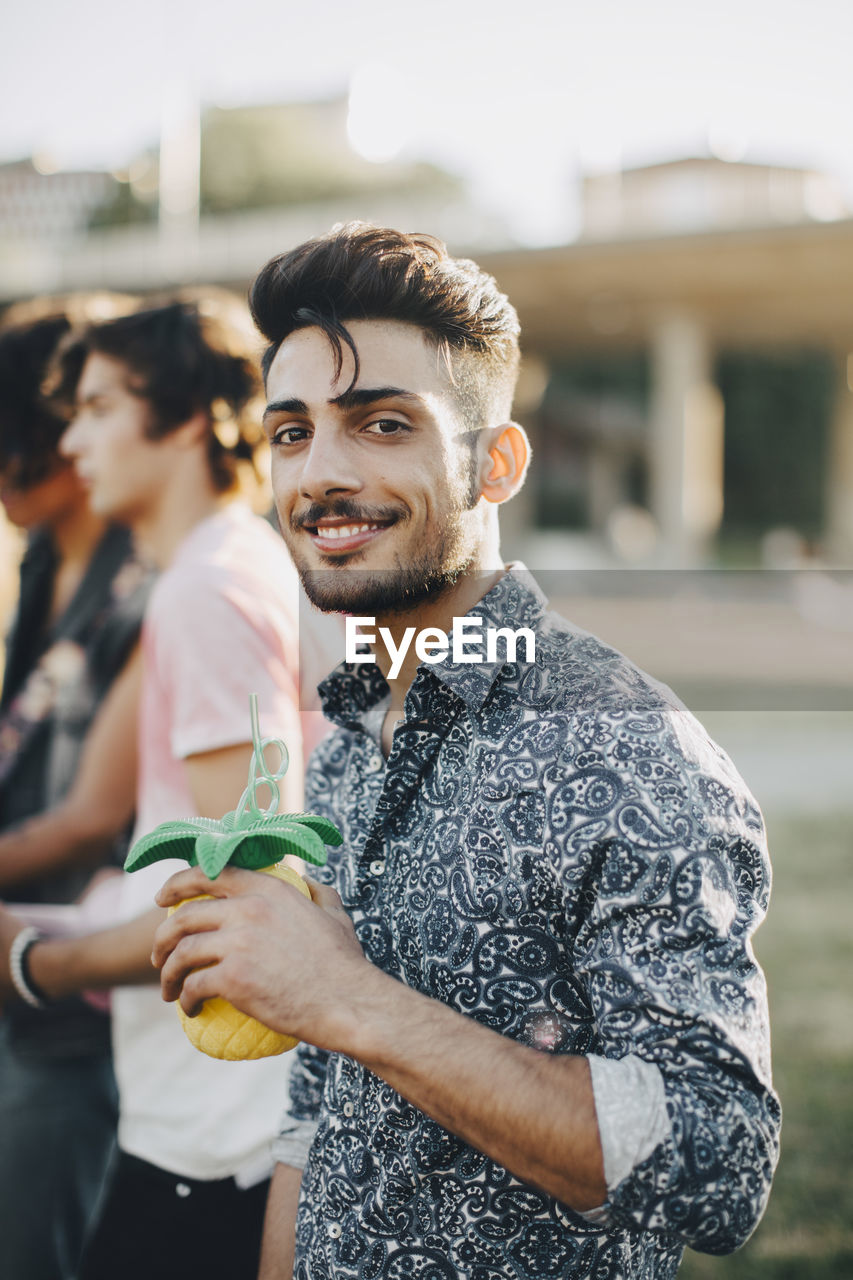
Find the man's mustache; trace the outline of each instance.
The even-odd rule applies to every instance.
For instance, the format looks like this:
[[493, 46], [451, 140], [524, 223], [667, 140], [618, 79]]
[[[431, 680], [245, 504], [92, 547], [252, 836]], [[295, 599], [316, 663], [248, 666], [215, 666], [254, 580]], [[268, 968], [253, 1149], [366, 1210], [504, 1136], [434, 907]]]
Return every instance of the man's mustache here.
[[313, 503], [303, 512], [292, 516], [290, 524], [295, 529], [302, 529], [316, 526], [322, 519], [344, 519], [361, 524], [393, 524], [406, 518], [406, 510], [396, 507], [365, 507], [349, 499], [339, 499], [328, 503]]

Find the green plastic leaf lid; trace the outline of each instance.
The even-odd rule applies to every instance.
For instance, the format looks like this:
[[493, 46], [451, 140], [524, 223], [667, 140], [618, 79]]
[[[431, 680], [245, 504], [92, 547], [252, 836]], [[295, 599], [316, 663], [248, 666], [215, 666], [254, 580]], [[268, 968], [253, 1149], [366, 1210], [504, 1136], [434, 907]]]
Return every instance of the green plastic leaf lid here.
[[[178, 858], [201, 867], [209, 879], [215, 879], [226, 865], [260, 869], [278, 863], [287, 855], [294, 855], [314, 865], [323, 865], [327, 858], [325, 845], [339, 846], [342, 842], [342, 835], [333, 823], [318, 815], [306, 813], [277, 814], [280, 795], [278, 785], [288, 769], [289, 755], [284, 742], [276, 738], [260, 739], [257, 694], [249, 695], [253, 747], [247, 786], [236, 809], [224, 815], [223, 819], [192, 818], [163, 823], [134, 843], [125, 862], [125, 871], [132, 872], [164, 859]], [[278, 769], [273, 774], [266, 763], [264, 752], [270, 746], [276, 747], [281, 757]], [[259, 785], [268, 787], [271, 799], [266, 809], [259, 808], [256, 796]]]

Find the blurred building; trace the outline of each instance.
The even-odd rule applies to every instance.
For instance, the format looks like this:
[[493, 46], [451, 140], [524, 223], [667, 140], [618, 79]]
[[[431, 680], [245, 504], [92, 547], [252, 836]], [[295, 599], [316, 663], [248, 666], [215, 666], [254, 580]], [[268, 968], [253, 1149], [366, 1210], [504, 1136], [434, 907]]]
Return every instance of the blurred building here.
[[[164, 127], [158, 146], [132, 159], [125, 170], [112, 174], [42, 173], [29, 161], [6, 167], [6, 202], [0, 209], [0, 305], [22, 297], [92, 288], [137, 291], [163, 290], [183, 283], [212, 282], [242, 287], [268, 257], [340, 221], [358, 217], [391, 225], [429, 229], [453, 244], [505, 245], [509, 240], [500, 217], [472, 207], [461, 180], [433, 165], [412, 160], [375, 164], [354, 153], [347, 136], [348, 99], [341, 96], [325, 101], [227, 109], [180, 102], [164, 113]], [[63, 218], [47, 217], [67, 189], [69, 209]], [[36, 220], [28, 220], [27, 210], [44, 211]]]
[[485, 255], [485, 261], [520, 309], [527, 358], [537, 369], [538, 401], [519, 407], [532, 428], [538, 461], [522, 509], [514, 512], [525, 553], [533, 560], [565, 557], [565, 533], [592, 530], [614, 562], [697, 565], [722, 552], [734, 562], [755, 560], [761, 548], [798, 547], [801, 560], [819, 554], [842, 564], [853, 564], [853, 224], [834, 180], [810, 171], [698, 158], [586, 178], [582, 192], [583, 230], [577, 242], [559, 248]]
[[99, 171], [60, 172], [53, 169], [46, 159], [26, 159], [0, 165], [0, 239], [7, 242], [23, 241], [30, 244], [64, 242], [87, 231], [94, 211], [113, 197], [118, 184], [111, 174]]
[[0, 167], [0, 304], [36, 294], [95, 288], [147, 292], [198, 281], [244, 290], [265, 259], [349, 217], [434, 233], [490, 268], [520, 310], [525, 360], [516, 412], [535, 440], [531, 483], [506, 513], [511, 545], [538, 567], [571, 554], [595, 563], [693, 565], [721, 555], [731, 563], [755, 561], [761, 545], [820, 553], [844, 565], [853, 561], [853, 227], [835, 182], [813, 171], [695, 158], [585, 178], [582, 191], [583, 227], [578, 241], [535, 251], [514, 246], [499, 219], [473, 206], [458, 178], [412, 162], [372, 163], [354, 153], [347, 139], [347, 99], [318, 103], [176, 113], [158, 148], [135, 158], [122, 175], [40, 175], [32, 164]]
[[586, 176], [582, 182], [582, 237], [589, 240], [709, 231], [726, 228], [761, 227], [814, 220], [833, 220], [847, 213], [840, 184], [835, 178], [817, 171], [744, 162], [728, 162], [713, 156], [683, 158], [660, 164]]

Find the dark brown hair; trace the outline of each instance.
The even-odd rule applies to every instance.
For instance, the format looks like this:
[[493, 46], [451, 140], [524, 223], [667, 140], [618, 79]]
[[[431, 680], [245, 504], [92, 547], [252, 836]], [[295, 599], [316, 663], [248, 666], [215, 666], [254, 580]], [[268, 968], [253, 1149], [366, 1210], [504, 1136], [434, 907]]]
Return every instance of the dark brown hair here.
[[63, 462], [58, 452], [58, 445], [66, 425], [63, 417], [41, 390], [50, 361], [58, 344], [71, 326], [65, 314], [53, 314], [22, 324], [15, 324], [0, 330], [0, 466], [7, 471], [15, 484], [25, 488], [41, 481]]
[[231, 325], [223, 307], [212, 300], [200, 302], [179, 299], [85, 327], [59, 350], [55, 395], [71, 410], [86, 358], [96, 352], [121, 362], [129, 370], [128, 388], [149, 404], [151, 412], [146, 435], [154, 439], [166, 436], [200, 412], [209, 422], [208, 455], [214, 487], [223, 492], [234, 485], [239, 460], [251, 461], [261, 436], [256, 420], [245, 412], [259, 388], [258, 375], [244, 341]]
[[359, 222], [334, 227], [330, 232], [273, 258], [260, 272], [250, 291], [249, 304], [254, 320], [269, 344], [261, 361], [265, 378], [281, 343], [296, 330], [317, 325], [325, 333], [335, 354], [337, 375], [341, 371], [343, 344], [350, 348], [355, 362], [354, 382], [358, 375], [358, 352], [345, 324], [354, 320], [390, 320], [416, 325], [444, 356], [457, 398], [472, 429], [501, 422], [509, 416], [519, 360], [517, 313], [491, 277], [470, 260], [452, 258], [441, 241], [428, 235], [404, 233]]

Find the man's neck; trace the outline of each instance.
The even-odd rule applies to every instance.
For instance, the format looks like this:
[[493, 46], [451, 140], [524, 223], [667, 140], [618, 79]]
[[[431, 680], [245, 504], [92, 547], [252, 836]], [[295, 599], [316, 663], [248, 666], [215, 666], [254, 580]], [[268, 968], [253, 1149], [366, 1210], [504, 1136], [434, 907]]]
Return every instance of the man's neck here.
[[209, 479], [206, 472], [187, 475], [183, 480], [176, 472], [172, 481], [161, 491], [156, 505], [133, 521], [134, 538], [140, 551], [160, 570], [167, 568], [173, 561], [180, 545], [195, 527], [234, 500], [235, 494], [217, 492]]

